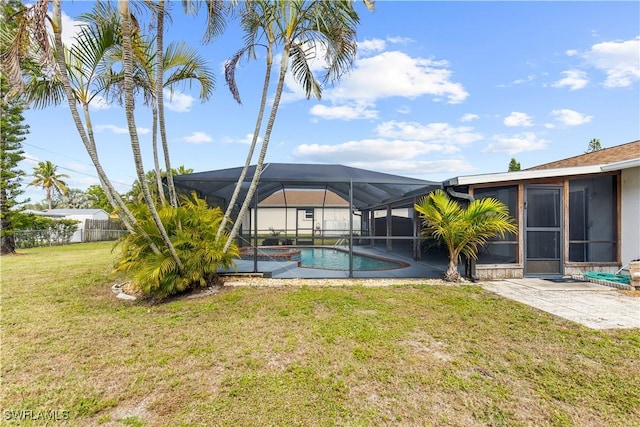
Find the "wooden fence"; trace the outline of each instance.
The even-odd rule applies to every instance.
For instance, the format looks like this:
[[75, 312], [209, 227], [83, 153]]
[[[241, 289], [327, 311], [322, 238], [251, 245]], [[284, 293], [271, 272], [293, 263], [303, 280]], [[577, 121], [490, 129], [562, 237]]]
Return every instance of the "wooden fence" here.
[[105, 241], [116, 240], [128, 232], [121, 221], [116, 219], [99, 220], [95, 219], [86, 219], [84, 225], [82, 237], [83, 242]]

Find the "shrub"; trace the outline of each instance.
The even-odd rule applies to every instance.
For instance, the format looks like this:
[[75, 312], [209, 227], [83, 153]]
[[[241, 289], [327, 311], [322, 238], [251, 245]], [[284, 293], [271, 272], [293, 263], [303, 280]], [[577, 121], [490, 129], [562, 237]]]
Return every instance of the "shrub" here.
[[[115, 270], [129, 272], [131, 276], [132, 286], [146, 295], [162, 298], [182, 292], [215, 283], [217, 279], [217, 271], [220, 267], [227, 268], [235, 265], [233, 259], [239, 257], [238, 247], [234, 244], [225, 254], [223, 248], [228, 236], [226, 232], [216, 239], [217, 231], [224, 215], [220, 208], [210, 208], [204, 200], [197, 198], [194, 193], [191, 199], [183, 196], [181, 205], [176, 208], [166, 205], [159, 208], [158, 212], [184, 268], [180, 270], [162, 240], [155, 224], [144, 204], [136, 204], [132, 210], [138, 219], [135, 231], [119, 240], [116, 245], [121, 247], [121, 253], [117, 256]], [[159, 249], [159, 253], [153, 250], [153, 245]]]
[[79, 221], [71, 219], [56, 219], [37, 215], [30, 213], [17, 212], [14, 218], [14, 231], [16, 246], [21, 249], [34, 247], [56, 245], [68, 244], [79, 226]]

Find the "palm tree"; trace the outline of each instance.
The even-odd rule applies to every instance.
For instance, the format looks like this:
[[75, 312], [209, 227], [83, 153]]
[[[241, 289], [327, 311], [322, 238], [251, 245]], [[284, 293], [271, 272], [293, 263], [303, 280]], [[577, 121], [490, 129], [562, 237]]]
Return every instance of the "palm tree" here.
[[67, 184], [62, 178], [68, 178], [69, 176], [65, 174], [61, 174], [57, 172], [58, 167], [50, 161], [38, 162], [38, 166], [33, 168], [34, 172], [33, 173], [34, 180], [27, 185], [32, 186], [37, 186], [41, 187], [45, 190], [48, 209], [52, 209], [52, 195], [55, 192], [61, 195], [67, 195], [69, 191]]
[[192, 168], [187, 168], [183, 165], [181, 165], [177, 168], [173, 168], [172, 170], [172, 174], [175, 175], [181, 175], [190, 174], [194, 172], [194, 169]]
[[124, 107], [129, 133], [132, 152], [137, 176], [140, 183], [145, 202], [149, 209], [149, 212], [158, 230], [162, 241], [168, 250], [171, 257], [176, 266], [178, 271], [183, 272], [183, 265], [160, 218], [153, 199], [146, 181], [139, 140], [135, 121], [134, 108], [133, 49], [132, 42], [132, 18], [128, 0], [118, 0], [118, 9], [121, 19], [121, 27], [123, 58], [122, 64], [123, 68]]
[[[52, 105], [58, 105], [66, 99], [78, 133], [95, 168], [106, 196], [112, 206], [117, 209], [128, 230], [132, 231], [135, 219], [106, 174], [99, 159], [91, 119], [89, 107], [108, 87], [111, 76], [104, 73], [104, 61], [113, 47], [119, 45], [119, 27], [115, 14], [101, 3], [95, 4], [105, 16], [111, 16], [109, 20], [96, 21], [93, 25], [81, 27], [74, 46], [69, 50], [62, 44], [61, 33], [61, 13], [59, 0], [53, 0], [54, 9], [50, 19], [46, 13], [49, 1], [43, 0], [31, 6], [31, 13], [24, 13], [16, 17], [20, 22], [21, 30], [14, 39], [11, 54], [3, 58], [8, 62], [12, 81], [16, 88], [21, 88], [27, 101], [36, 108], [42, 108]], [[22, 45], [36, 45], [27, 51], [38, 53], [30, 58], [33, 64], [25, 70], [24, 80], [19, 69], [19, 64], [24, 61], [24, 52], [18, 48]], [[54, 46], [50, 46], [48, 37], [38, 36], [37, 28], [46, 26], [45, 22], [51, 19], [54, 35]], [[77, 103], [81, 105], [83, 117], [79, 113]], [[17, 65], [19, 74], [14, 71]], [[32, 34], [32, 39], [27, 38]]]
[[[160, 97], [157, 88], [158, 80], [156, 76], [158, 68], [156, 54], [153, 43], [142, 39], [137, 39], [133, 51], [135, 59], [133, 77], [136, 87], [143, 91], [145, 103], [151, 106], [152, 114], [152, 146], [156, 181], [153, 185], [157, 187], [158, 191], [154, 193], [159, 195], [160, 201], [164, 203], [164, 194], [158, 148], [158, 126], [160, 121], [160, 132], [166, 168], [171, 168], [166, 132], [164, 128], [164, 108], [160, 108]], [[163, 60], [162, 69], [165, 75], [161, 80], [162, 89], [168, 89], [172, 90], [177, 86], [186, 84], [194, 81], [200, 84], [200, 92], [199, 96], [202, 101], [208, 100], [213, 92], [215, 79], [212, 71], [207, 65], [206, 61], [196, 50], [189, 47], [184, 42], [171, 42], [162, 56]], [[172, 175], [166, 175], [169, 191], [169, 198], [171, 205], [175, 207], [177, 200]], [[122, 61], [123, 55], [122, 48], [118, 47], [113, 50], [109, 63], [110, 68]], [[122, 73], [118, 73], [117, 78], [113, 79], [111, 88], [117, 92], [122, 79]]]
[[449, 263], [445, 275], [445, 280], [452, 281], [459, 281], [460, 275], [457, 268], [460, 256], [464, 255], [472, 259], [477, 259], [477, 253], [480, 248], [489, 238], [499, 235], [504, 238], [506, 233], [517, 233], [517, 227], [513, 218], [509, 216], [508, 207], [498, 200], [491, 198], [473, 200], [465, 210], [457, 202], [453, 200], [442, 190], [436, 190], [420, 200], [414, 207], [423, 221], [422, 234], [443, 242], [449, 251]]
[[[323, 80], [335, 82], [349, 69], [355, 59], [356, 49], [356, 29], [359, 19], [351, 1], [327, 1], [317, 0], [308, 2], [301, 0], [277, 1], [260, 0], [245, 3], [242, 14], [243, 26], [247, 32], [247, 46], [252, 46], [257, 39], [266, 38], [268, 52], [267, 61], [271, 59], [268, 47], [281, 46], [283, 50], [281, 57], [278, 80], [253, 178], [235, 223], [223, 250], [228, 250], [236, 236], [258, 184], [270, 138], [277, 114], [287, 72], [291, 62], [291, 70], [295, 79], [302, 84], [308, 99], [312, 95], [321, 98], [321, 85], [313, 73], [310, 62], [322, 47], [326, 53], [326, 67]], [[264, 109], [265, 99], [263, 95], [260, 110]], [[257, 121], [262, 122], [262, 112]], [[258, 137], [256, 132], [253, 139]]]

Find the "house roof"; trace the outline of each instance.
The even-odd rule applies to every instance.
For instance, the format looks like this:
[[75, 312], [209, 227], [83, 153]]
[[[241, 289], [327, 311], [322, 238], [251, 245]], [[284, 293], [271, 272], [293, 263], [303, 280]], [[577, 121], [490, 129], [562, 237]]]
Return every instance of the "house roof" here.
[[[388, 201], [394, 201], [415, 190], [422, 189], [427, 192], [441, 187], [441, 183], [394, 175], [334, 164], [265, 163], [261, 174], [257, 194], [257, 202], [261, 202], [274, 193], [285, 188], [310, 189], [328, 189], [346, 200], [350, 200], [350, 189], [354, 190], [351, 196], [355, 208], [360, 210], [384, 205]], [[195, 191], [202, 197], [212, 196], [220, 199], [224, 206], [228, 204], [243, 168], [234, 168], [174, 176], [175, 186], [186, 192]], [[239, 200], [244, 200], [256, 167], [251, 165], [244, 180]]]
[[527, 170], [553, 169], [558, 168], [581, 166], [610, 164], [632, 159], [640, 158], [640, 140], [624, 144], [595, 151], [564, 159], [540, 165], [526, 169]]
[[63, 215], [93, 215], [98, 213], [102, 213], [107, 214], [107, 212], [102, 209], [72, 209], [74, 208], [65, 209], [59, 208], [61, 209], [51, 209], [44, 212], [47, 213]]
[[617, 146], [549, 163], [519, 171], [462, 176], [453, 178], [443, 182], [444, 187], [489, 183], [510, 182], [542, 178], [546, 178], [592, 174], [640, 166], [640, 140]]
[[108, 216], [107, 212], [102, 209], [71, 209], [73, 208], [66, 209], [61, 209], [52, 209], [43, 211], [39, 211], [29, 210], [24, 212], [32, 213], [36, 215], [55, 217], [63, 217], [73, 215], [80, 215], [85, 216], [90, 215], [94, 215], [98, 213], [103, 213]]
[[260, 203], [259, 207], [285, 207], [289, 206], [310, 207], [322, 206], [327, 207], [334, 207], [349, 208], [349, 202], [333, 192], [328, 190], [307, 190], [285, 189], [272, 194]]

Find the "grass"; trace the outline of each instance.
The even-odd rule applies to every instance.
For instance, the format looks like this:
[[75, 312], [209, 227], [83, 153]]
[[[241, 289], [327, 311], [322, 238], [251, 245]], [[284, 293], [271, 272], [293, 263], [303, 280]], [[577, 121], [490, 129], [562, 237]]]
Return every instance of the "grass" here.
[[[209, 297], [156, 304], [122, 302], [112, 295], [110, 285], [124, 278], [111, 276], [111, 243], [32, 249], [1, 259], [2, 284], [1, 355], [2, 363], [1, 406], [3, 422], [11, 424], [6, 411], [66, 411], [69, 420], [56, 421], [55, 425], [189, 426], [198, 425], [253, 426], [491, 425], [520, 426], [640, 426], [640, 330], [595, 331], [483, 291], [478, 286], [411, 286], [384, 288], [235, 288]], [[41, 421], [26, 420], [19, 425], [42, 425]]]

